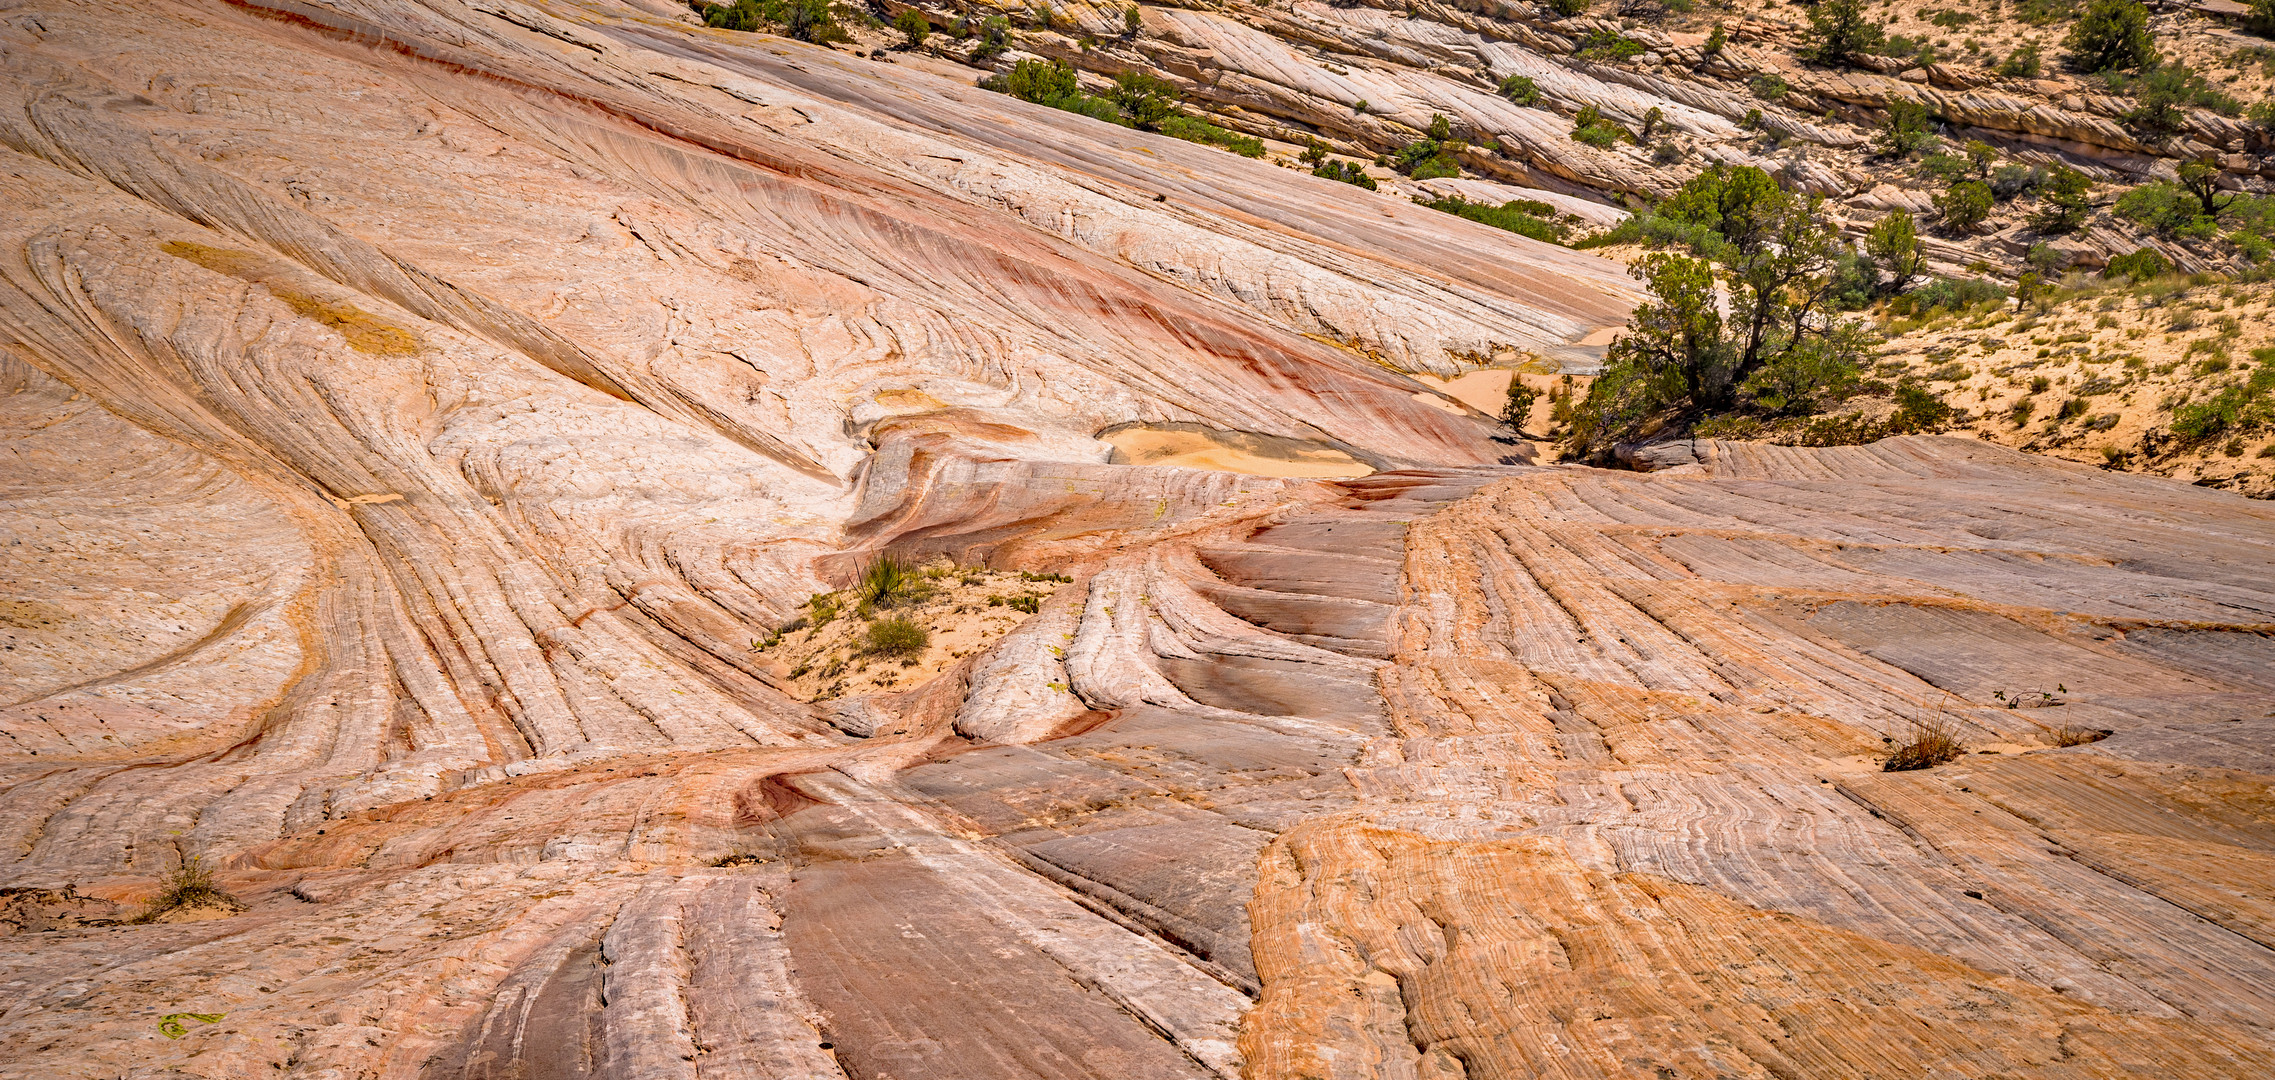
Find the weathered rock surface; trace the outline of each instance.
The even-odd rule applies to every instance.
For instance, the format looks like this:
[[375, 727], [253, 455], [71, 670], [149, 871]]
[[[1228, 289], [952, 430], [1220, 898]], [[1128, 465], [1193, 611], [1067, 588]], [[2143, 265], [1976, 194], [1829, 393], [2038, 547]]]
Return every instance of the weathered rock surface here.
[[[1503, 347], [1549, 350], [1620, 320], [1634, 295], [1615, 266], [1355, 189], [805, 45], [691, 29], [666, 5], [248, 1], [21, 5], [0, 13], [0, 438], [0, 671], [0, 1077], [617, 1077], [2261, 1076], [2275, 1068], [2274, 509], [2232, 496], [1935, 438], [1814, 452], [1699, 442], [1681, 467], [1647, 475], [1547, 467], [1404, 375]], [[915, 689], [816, 704], [789, 695], [750, 648], [880, 550], [1071, 575], [1024, 626]], [[1378, 472], [1333, 483], [1120, 463], [1099, 433], [1128, 424], [1333, 451]], [[123, 924], [188, 859], [215, 867], [242, 914]], [[1941, 716], [1979, 753], [1923, 773], [1879, 773], [1883, 741]], [[2114, 734], [2057, 748], [2064, 728]]]

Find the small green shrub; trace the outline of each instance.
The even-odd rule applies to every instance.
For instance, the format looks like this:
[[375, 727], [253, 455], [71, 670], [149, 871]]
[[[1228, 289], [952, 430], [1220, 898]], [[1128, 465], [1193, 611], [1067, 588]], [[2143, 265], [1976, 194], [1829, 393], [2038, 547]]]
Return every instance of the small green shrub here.
[[1753, 97], [1772, 103], [1781, 103], [1791, 90], [1787, 83], [1779, 74], [1771, 73], [1757, 76], [1748, 82], [1748, 88]]
[[1596, 105], [1590, 104], [1583, 107], [1575, 117], [1575, 124], [1570, 136], [1574, 140], [1600, 148], [1609, 148], [1624, 139], [1632, 141], [1632, 136], [1620, 125], [1605, 118]]
[[1805, 59], [1832, 66], [1851, 66], [1858, 55], [1873, 52], [1883, 47], [1886, 38], [1883, 28], [1866, 17], [1862, 0], [1823, 0], [1809, 13], [1810, 27], [1805, 33], [1800, 55]]
[[1935, 198], [1934, 204], [1940, 215], [1939, 221], [1946, 229], [1962, 232], [1975, 228], [1988, 218], [1994, 203], [1992, 188], [1980, 181], [1968, 180], [1953, 184], [1945, 193]]
[[2166, 63], [2147, 69], [2139, 78], [2130, 80], [2112, 79], [2112, 88], [2131, 93], [2136, 106], [2124, 114], [2123, 119], [2136, 128], [2151, 135], [2167, 136], [2183, 131], [2187, 122], [2187, 109], [2192, 106], [2207, 108], [2227, 116], [2241, 116], [2244, 107], [2236, 99], [2217, 90], [2203, 77], [2182, 64]]
[[2207, 441], [2219, 435], [2259, 429], [2275, 420], [2275, 367], [2263, 362], [2245, 381], [2224, 387], [2207, 399], [2182, 405], [2174, 409], [2171, 430], [2176, 436], [2191, 442]]
[[827, 0], [737, 0], [733, 5], [706, 7], [702, 13], [706, 25], [729, 30], [754, 31], [777, 25], [787, 37], [819, 44], [848, 41], [850, 37], [836, 20], [836, 11]]
[[2073, 70], [2090, 73], [2140, 69], [2157, 63], [2157, 51], [2147, 25], [2147, 10], [2139, 0], [2094, 0], [2063, 42], [2067, 51], [2066, 62]]
[[1538, 395], [1537, 391], [1526, 385], [1520, 377], [1512, 376], [1499, 419], [1506, 426], [1515, 431], [1521, 432]]
[[2160, 253], [2153, 249], [2144, 247], [2128, 254], [2111, 257], [2102, 275], [2106, 280], [2125, 279], [2138, 283], [2164, 276], [2172, 272], [2172, 264]]
[[903, 34], [909, 47], [920, 48], [932, 31], [930, 21], [921, 10], [914, 7], [904, 8], [894, 21], [894, 27]]
[[1378, 183], [1365, 173], [1362, 166], [1354, 162], [1329, 160], [1311, 170], [1313, 175], [1361, 187], [1367, 190], [1378, 190]]
[[1639, 55], [1646, 50], [1642, 43], [1610, 30], [1600, 29], [1593, 32], [1583, 41], [1578, 54], [1581, 59], [1593, 61], [1614, 61], [1625, 60]]
[[2011, 51], [1995, 68], [1997, 74], [2007, 77], [2035, 78], [2041, 74], [2043, 69], [2040, 46], [2034, 42], [2027, 42]]
[[1902, 159], [1931, 146], [1937, 141], [1932, 129], [1933, 118], [1926, 106], [1908, 100], [1896, 99], [1887, 104], [1887, 118], [1875, 139], [1875, 147], [1885, 156]]
[[1540, 101], [1541, 95], [1535, 80], [1529, 77], [1518, 75], [1511, 75], [1500, 81], [1498, 92], [1512, 102], [1522, 106], [1535, 106]]
[[902, 658], [917, 658], [929, 647], [930, 633], [926, 627], [906, 618], [895, 617], [876, 620], [868, 628], [864, 652], [873, 655]]
[[2065, 233], [2075, 229], [2091, 209], [2089, 196], [2091, 181], [2082, 173], [2066, 165], [2056, 165], [2039, 190], [2040, 208], [2029, 218], [2032, 225], [2046, 233]]
[[1472, 203], [1459, 196], [1426, 201], [1422, 205], [1535, 239], [1558, 244], [1566, 243], [1572, 226], [1570, 219], [1560, 219], [1550, 204], [1532, 200], [1512, 200], [1497, 206], [1481, 203]]

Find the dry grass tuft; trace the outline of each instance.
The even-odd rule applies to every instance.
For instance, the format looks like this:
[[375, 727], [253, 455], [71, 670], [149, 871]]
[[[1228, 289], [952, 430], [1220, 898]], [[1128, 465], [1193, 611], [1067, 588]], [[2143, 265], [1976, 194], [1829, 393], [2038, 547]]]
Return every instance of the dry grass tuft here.
[[2053, 733], [2054, 745], [2058, 747], [2069, 747], [2087, 744], [2099, 741], [2114, 733], [2108, 730], [2087, 728], [2074, 725], [2064, 725]]
[[149, 923], [168, 913], [182, 908], [201, 907], [243, 910], [244, 905], [219, 887], [210, 868], [206, 867], [200, 859], [193, 857], [165, 877], [161, 892], [148, 901], [145, 910], [132, 921], [136, 923]]
[[1882, 765], [1883, 771], [1905, 771], [1925, 769], [1957, 759], [1965, 754], [1965, 747], [1959, 742], [1951, 725], [1945, 720], [1940, 719], [1933, 721], [1915, 721], [1910, 739], [1894, 747]]

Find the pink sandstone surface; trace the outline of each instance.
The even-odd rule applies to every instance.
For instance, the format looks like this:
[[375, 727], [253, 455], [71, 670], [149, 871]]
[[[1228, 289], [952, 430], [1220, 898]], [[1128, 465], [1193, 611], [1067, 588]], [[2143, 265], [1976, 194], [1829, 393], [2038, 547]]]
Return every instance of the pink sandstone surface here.
[[[2275, 1058], [2275, 507], [1940, 437], [1819, 451], [1699, 442], [1693, 464], [1646, 475], [1553, 465], [1404, 372], [1456, 374], [1464, 356], [1559, 349], [1621, 322], [1636, 296], [1618, 266], [1300, 173], [1022, 103], [912, 66], [692, 25], [670, 4], [493, 0], [25, 0], [0, 9], [0, 672], [0, 1077], [650, 1078], [2267, 1077]], [[804, 701], [755, 647], [884, 552], [1065, 577], [1009, 632], [910, 690]], [[243, 904], [128, 922], [166, 877], [194, 858]], [[1194, 9], [1160, 18], [1263, 70], [1280, 33]], [[1923, 721], [1951, 725], [1972, 752], [1932, 771], [1882, 773], [1878, 758]], [[1357, 462], [1341, 480], [1283, 466]]]

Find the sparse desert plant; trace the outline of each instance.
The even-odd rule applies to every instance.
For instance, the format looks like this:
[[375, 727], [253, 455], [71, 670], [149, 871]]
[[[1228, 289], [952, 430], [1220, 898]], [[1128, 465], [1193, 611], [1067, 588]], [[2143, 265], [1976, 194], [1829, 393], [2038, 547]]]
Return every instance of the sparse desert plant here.
[[1929, 768], [1958, 759], [1966, 752], [1948, 721], [1939, 718], [1934, 720], [1914, 721], [1909, 737], [1903, 742], [1894, 745], [1882, 764], [1883, 771], [1909, 771]]
[[1328, 160], [1312, 169], [1312, 175], [1349, 184], [1369, 190], [1378, 190], [1378, 183], [1366, 174], [1362, 166], [1355, 162]]
[[2157, 51], [2149, 29], [2146, 7], [2138, 0], [2094, 0], [2063, 42], [2067, 51], [2066, 62], [2073, 70], [2086, 73], [2140, 69], [2157, 63]]
[[922, 11], [914, 7], [910, 7], [903, 10], [895, 19], [894, 25], [905, 37], [908, 47], [913, 48], [920, 48], [931, 32], [931, 24]]
[[1536, 81], [1529, 77], [1518, 75], [1510, 75], [1502, 80], [1498, 87], [1499, 93], [1514, 103], [1523, 106], [1537, 105], [1541, 96]]
[[1574, 127], [1570, 134], [1571, 139], [1600, 148], [1609, 148], [1623, 139], [1633, 141], [1633, 136], [1622, 126], [1603, 116], [1597, 105], [1590, 104], [1583, 107], [1575, 117]]
[[161, 883], [161, 891], [147, 902], [144, 911], [132, 921], [139, 923], [148, 923], [170, 912], [186, 907], [212, 907], [242, 910], [243, 905], [219, 887], [210, 868], [206, 867], [200, 858], [192, 857], [166, 876]]
[[2114, 733], [2109, 730], [2088, 728], [2076, 725], [2064, 725], [2051, 733], [2056, 747], [2069, 747], [2088, 744], [2099, 741]]
[[936, 587], [923, 576], [913, 564], [891, 555], [881, 555], [867, 565], [850, 592], [861, 605], [882, 608], [893, 608], [920, 601], [932, 593]]
[[1805, 59], [1832, 66], [1851, 66], [1858, 55], [1872, 51], [1883, 44], [1885, 37], [1883, 28], [1866, 17], [1863, 0], [1824, 0], [1809, 15], [1811, 25], [1804, 35], [1805, 45], [1799, 52]]
[[1977, 227], [1989, 216], [1993, 203], [1991, 187], [1979, 181], [1969, 180], [1956, 183], [1942, 195], [1936, 197], [1934, 203], [1940, 215], [1941, 224], [1947, 229], [1957, 232], [1963, 232]]
[[2160, 253], [2153, 249], [2144, 247], [2132, 253], [2115, 256], [2109, 259], [2102, 276], [2106, 279], [2128, 279], [2136, 283], [2145, 282], [2172, 272], [2172, 264]]
[[1901, 159], [1932, 145], [1937, 141], [1932, 129], [1933, 117], [1927, 107], [1915, 102], [1899, 99], [1890, 101], [1887, 106], [1887, 120], [1875, 139], [1875, 146], [1885, 156]]
[[1525, 384], [1520, 377], [1512, 376], [1500, 417], [1501, 422], [1513, 430], [1522, 432], [1538, 392]]
[[875, 620], [868, 628], [863, 652], [873, 655], [911, 659], [921, 656], [930, 643], [930, 631], [922, 625], [902, 617]]

